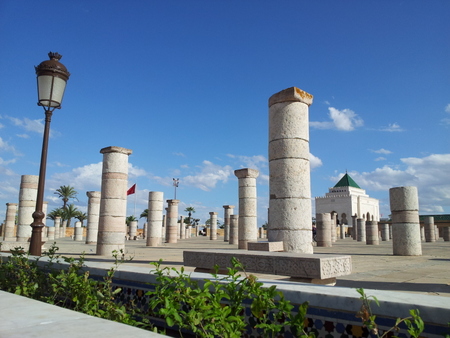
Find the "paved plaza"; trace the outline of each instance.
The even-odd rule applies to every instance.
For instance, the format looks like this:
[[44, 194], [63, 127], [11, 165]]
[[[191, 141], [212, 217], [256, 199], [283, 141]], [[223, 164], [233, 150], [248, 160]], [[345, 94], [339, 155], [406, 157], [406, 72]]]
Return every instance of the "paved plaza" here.
[[[359, 288], [410, 292], [450, 297], [450, 242], [445, 242], [441, 239], [436, 242], [422, 242], [423, 256], [393, 256], [392, 251], [392, 242], [380, 242], [380, 245], [367, 245], [363, 242], [358, 242], [350, 238], [346, 238], [333, 243], [333, 247], [314, 247], [314, 253], [352, 256], [353, 271], [351, 275], [338, 277], [336, 286]], [[183, 250], [215, 249], [226, 250], [237, 249], [237, 245], [230, 245], [219, 236], [217, 240], [213, 241], [206, 237], [201, 236], [180, 240], [176, 243], [165, 243], [159, 247], [147, 247], [145, 240], [127, 241], [126, 246], [127, 257], [132, 256], [133, 260], [124, 264], [129, 265], [149, 266], [149, 272], [153, 267], [148, 262], [163, 260], [163, 266], [168, 266], [180, 268], [183, 264]], [[108, 257], [95, 255], [97, 245], [80, 242], [76, 242], [69, 238], [60, 238], [55, 241], [60, 249], [59, 253], [65, 256], [77, 256], [85, 251], [87, 261], [113, 261]], [[269, 279], [287, 279], [287, 276], [281, 276], [254, 274], [260, 278]], [[193, 271], [194, 267], [185, 267], [185, 271]], [[45, 247], [49, 248], [48, 242]]]

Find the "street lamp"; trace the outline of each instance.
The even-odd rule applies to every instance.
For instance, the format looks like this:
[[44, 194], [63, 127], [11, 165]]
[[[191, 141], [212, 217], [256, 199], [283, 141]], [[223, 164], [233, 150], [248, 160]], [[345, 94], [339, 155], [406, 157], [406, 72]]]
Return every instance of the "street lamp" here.
[[179, 185], [179, 178], [173, 178], [173, 184], [175, 191], [174, 196], [175, 201], [176, 199], [176, 189]]
[[36, 205], [36, 209], [33, 215], [32, 231], [29, 251], [31, 255], [41, 256], [42, 238], [42, 229], [44, 226], [43, 220], [45, 216], [43, 212], [43, 201], [45, 182], [47, 156], [50, 125], [52, 114], [55, 109], [60, 109], [66, 85], [70, 75], [65, 66], [58, 61], [63, 57], [59, 54], [50, 52], [48, 55], [50, 59], [40, 63], [35, 69], [37, 77], [38, 97], [38, 105], [43, 107], [45, 112], [45, 122], [40, 167]]

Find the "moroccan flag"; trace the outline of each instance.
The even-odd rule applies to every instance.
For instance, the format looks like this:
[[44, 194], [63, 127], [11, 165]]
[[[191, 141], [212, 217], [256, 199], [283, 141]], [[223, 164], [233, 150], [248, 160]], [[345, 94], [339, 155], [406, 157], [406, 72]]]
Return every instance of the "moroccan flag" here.
[[135, 193], [136, 184], [135, 183], [132, 187], [127, 190], [127, 196]]

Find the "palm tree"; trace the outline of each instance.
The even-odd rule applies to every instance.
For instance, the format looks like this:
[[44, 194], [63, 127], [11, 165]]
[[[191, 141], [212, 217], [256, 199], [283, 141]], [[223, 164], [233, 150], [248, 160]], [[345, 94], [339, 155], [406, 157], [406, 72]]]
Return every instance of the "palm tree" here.
[[80, 221], [82, 226], [83, 226], [83, 221], [87, 219], [87, 214], [80, 211], [78, 211], [76, 216], [74, 217]]
[[61, 210], [63, 210], [63, 215], [62, 219], [67, 221], [67, 227], [70, 227], [70, 223], [72, 218], [76, 217], [78, 215], [79, 211], [75, 206], [74, 204], [69, 204], [71, 205], [66, 206], [66, 208]]
[[126, 222], [127, 226], [130, 222], [134, 221], [137, 221], [136, 217], [132, 215], [133, 216], [130, 216], [126, 217]]
[[188, 207], [183, 211], [188, 212], [188, 224], [191, 225], [191, 219], [192, 213], [195, 213], [195, 208], [191, 206], [189, 207]]
[[148, 216], [148, 209], [146, 209], [140, 214], [140, 218], [146, 218], [147, 220]]
[[58, 208], [53, 210], [47, 214], [47, 218], [52, 220], [54, 221], [56, 217], [60, 217], [63, 218], [63, 215], [64, 213], [62, 208]]
[[56, 194], [57, 194], [59, 198], [62, 198], [63, 202], [63, 209], [66, 209], [67, 205], [67, 203], [71, 198], [76, 200], [78, 201], [76, 197], [77, 193], [77, 192], [73, 187], [69, 186], [61, 186], [53, 193]]

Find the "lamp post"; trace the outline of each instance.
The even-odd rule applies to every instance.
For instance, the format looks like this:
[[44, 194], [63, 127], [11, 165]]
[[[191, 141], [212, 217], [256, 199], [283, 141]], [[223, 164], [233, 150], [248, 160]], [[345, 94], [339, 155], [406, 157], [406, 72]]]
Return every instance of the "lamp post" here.
[[174, 198], [176, 201], [176, 189], [179, 185], [179, 178], [173, 178], [173, 184], [175, 192], [174, 193]]
[[60, 109], [66, 85], [70, 75], [65, 66], [58, 61], [63, 57], [59, 54], [50, 52], [48, 55], [50, 59], [40, 63], [35, 69], [37, 77], [38, 97], [38, 105], [43, 107], [45, 112], [45, 123], [39, 175], [37, 196], [36, 203], [36, 209], [32, 216], [33, 218], [31, 239], [30, 240], [30, 255], [41, 256], [42, 238], [42, 229], [44, 226], [43, 220], [45, 216], [43, 209], [43, 202], [45, 183], [46, 167], [50, 126], [52, 114], [55, 109]]

